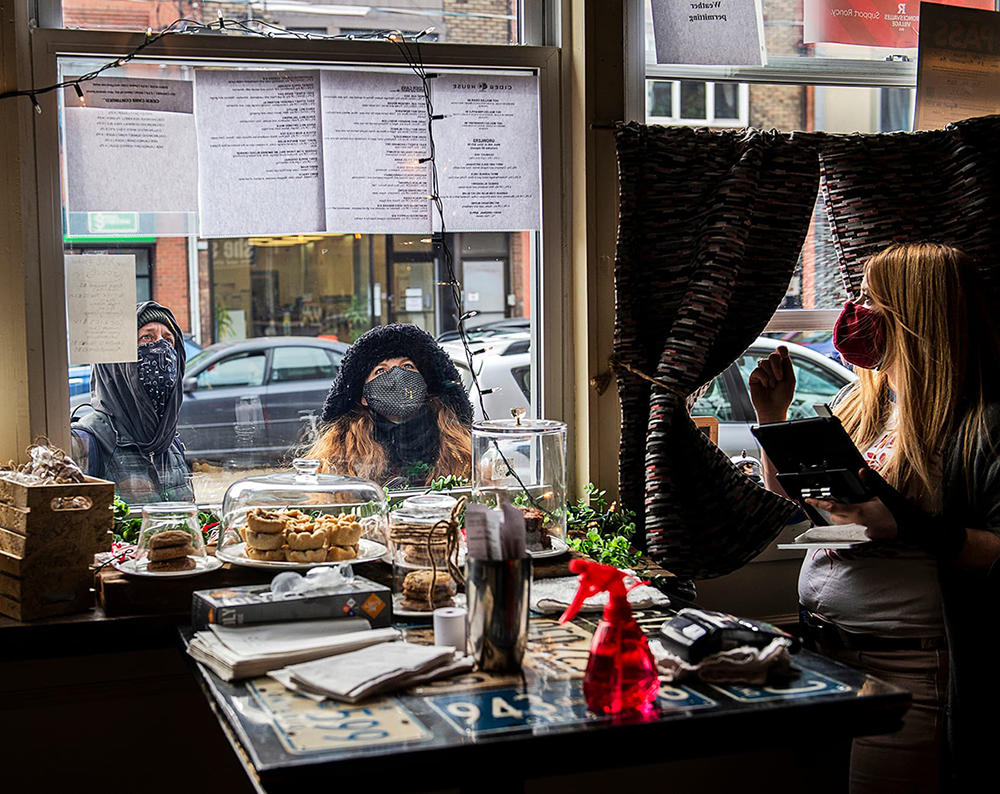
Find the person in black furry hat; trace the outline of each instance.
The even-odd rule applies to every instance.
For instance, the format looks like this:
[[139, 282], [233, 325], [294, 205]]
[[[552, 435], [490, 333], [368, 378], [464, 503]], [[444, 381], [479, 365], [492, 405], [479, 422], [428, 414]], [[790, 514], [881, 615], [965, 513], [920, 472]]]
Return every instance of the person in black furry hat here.
[[325, 402], [322, 417], [324, 425], [319, 438], [306, 455], [323, 461], [323, 471], [364, 477], [383, 483], [401, 477], [408, 485], [421, 486], [438, 477], [453, 475], [468, 479], [471, 471], [471, 427], [474, 410], [455, 366], [433, 337], [415, 325], [392, 324], [373, 328], [360, 337], [346, 353]]

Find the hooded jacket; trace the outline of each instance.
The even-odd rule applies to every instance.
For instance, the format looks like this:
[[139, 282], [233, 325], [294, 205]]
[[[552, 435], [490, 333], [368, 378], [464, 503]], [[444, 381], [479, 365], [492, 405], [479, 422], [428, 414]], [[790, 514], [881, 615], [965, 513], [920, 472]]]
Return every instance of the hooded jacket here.
[[[181, 386], [186, 360], [182, 333], [170, 310], [153, 301], [145, 301], [136, 306], [137, 329], [149, 322], [162, 322], [173, 331], [178, 362], [178, 376], [173, 391], [168, 397], [162, 416], [158, 414], [139, 378], [137, 361], [92, 365], [91, 375], [93, 412], [72, 423], [71, 430], [86, 449], [86, 468], [89, 475], [115, 481], [120, 498], [131, 504], [165, 501], [194, 501], [189, 469], [176, 431], [183, 394]], [[90, 438], [81, 438], [84, 433]]]

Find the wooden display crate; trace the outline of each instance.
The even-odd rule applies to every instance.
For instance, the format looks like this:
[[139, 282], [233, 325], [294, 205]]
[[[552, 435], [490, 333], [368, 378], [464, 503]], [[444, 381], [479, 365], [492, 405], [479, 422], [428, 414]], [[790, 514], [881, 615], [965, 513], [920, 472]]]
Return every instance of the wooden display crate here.
[[114, 483], [87, 477], [86, 483], [77, 484], [25, 485], [0, 479], [0, 613], [19, 620], [29, 620], [85, 610], [93, 605], [93, 578], [91, 570], [95, 553], [110, 550], [112, 542]]

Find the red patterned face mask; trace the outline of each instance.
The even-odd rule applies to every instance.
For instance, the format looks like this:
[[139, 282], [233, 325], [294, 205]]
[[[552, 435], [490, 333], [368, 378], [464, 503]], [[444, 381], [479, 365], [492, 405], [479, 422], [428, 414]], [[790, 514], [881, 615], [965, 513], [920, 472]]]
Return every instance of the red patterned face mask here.
[[877, 312], [849, 301], [845, 305], [835, 324], [833, 334], [833, 344], [846, 362], [867, 369], [875, 369], [882, 361], [885, 355], [886, 345], [884, 323], [882, 316]]

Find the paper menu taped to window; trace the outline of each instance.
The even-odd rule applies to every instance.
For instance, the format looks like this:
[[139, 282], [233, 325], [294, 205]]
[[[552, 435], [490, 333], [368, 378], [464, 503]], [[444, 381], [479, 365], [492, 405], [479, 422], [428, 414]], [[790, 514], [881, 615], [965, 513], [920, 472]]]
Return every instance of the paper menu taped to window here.
[[[455, 232], [532, 230], [540, 227], [539, 85], [537, 75], [442, 74], [433, 83], [434, 113], [444, 117], [435, 122], [434, 131], [439, 178], [439, 188], [444, 210], [446, 230]], [[439, 230], [435, 213], [435, 230]]]
[[84, 99], [68, 87], [64, 92], [67, 183], [67, 207], [70, 212], [195, 212], [197, 208], [197, 169], [193, 85], [191, 81], [101, 77], [83, 84]]
[[651, 4], [657, 63], [727, 65], [766, 65], [766, 58], [762, 4], [761, 0], [651, 0]]
[[428, 166], [420, 161], [429, 153], [426, 106], [422, 82], [416, 76], [395, 74], [323, 70], [321, 85], [323, 151], [326, 198], [326, 231], [352, 233], [428, 233], [431, 227], [430, 183]]
[[1000, 12], [953, 7], [922, 2], [914, 130], [943, 128], [950, 123], [964, 119], [1000, 113]]
[[305, 234], [326, 231], [320, 124], [320, 74], [318, 70], [225, 70], [203, 69], [196, 71], [195, 88], [199, 169], [199, 198], [201, 237]]
[[65, 264], [69, 348], [69, 360], [71, 365], [124, 362], [137, 360], [137, 333], [135, 321], [136, 292], [135, 255], [66, 255]]

